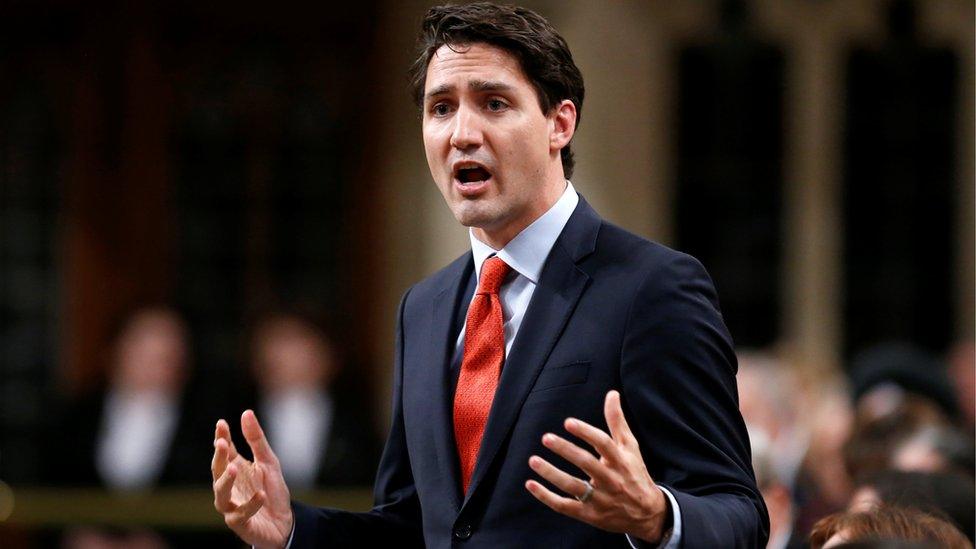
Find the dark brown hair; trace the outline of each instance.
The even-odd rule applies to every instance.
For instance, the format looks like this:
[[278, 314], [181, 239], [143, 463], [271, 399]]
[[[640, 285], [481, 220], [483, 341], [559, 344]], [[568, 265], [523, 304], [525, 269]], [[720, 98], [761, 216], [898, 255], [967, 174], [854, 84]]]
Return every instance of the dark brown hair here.
[[[418, 57], [410, 69], [412, 94], [417, 105], [422, 107], [427, 69], [430, 59], [441, 46], [455, 47], [483, 43], [498, 47], [513, 55], [518, 61], [523, 72], [534, 87], [543, 113], [548, 114], [562, 101], [568, 99], [575, 105], [577, 113], [576, 127], [580, 121], [584, 92], [583, 77], [574, 62], [567, 43], [544, 18], [525, 8], [480, 2], [458, 6], [448, 5], [432, 7], [425, 15], [418, 40]], [[573, 172], [574, 162], [569, 143], [560, 151], [565, 177], [570, 178]]]
[[867, 511], [835, 513], [820, 520], [814, 525], [810, 538], [811, 549], [819, 549], [836, 534], [844, 532], [845, 542], [888, 540], [931, 542], [942, 548], [953, 549], [972, 549], [973, 545], [969, 541], [955, 526], [944, 520], [918, 510], [891, 506], [880, 506]]

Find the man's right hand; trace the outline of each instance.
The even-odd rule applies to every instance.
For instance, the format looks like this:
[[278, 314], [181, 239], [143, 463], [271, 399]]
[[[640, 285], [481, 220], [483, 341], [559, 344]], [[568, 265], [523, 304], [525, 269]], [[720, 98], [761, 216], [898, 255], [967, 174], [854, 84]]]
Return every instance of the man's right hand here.
[[214, 505], [217, 511], [223, 515], [225, 522], [242, 540], [258, 549], [280, 549], [286, 546], [292, 531], [294, 519], [290, 504], [290, 496], [277, 458], [273, 452], [253, 411], [247, 410], [241, 415], [241, 428], [254, 457], [254, 462], [245, 459], [236, 450], [230, 436], [229, 424], [222, 419], [217, 422], [214, 443], [215, 450], [212, 462]]

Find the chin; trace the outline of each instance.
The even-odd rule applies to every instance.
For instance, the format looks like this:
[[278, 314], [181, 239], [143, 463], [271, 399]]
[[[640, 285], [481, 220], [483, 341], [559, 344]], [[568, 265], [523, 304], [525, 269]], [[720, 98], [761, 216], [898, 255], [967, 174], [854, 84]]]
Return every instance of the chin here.
[[483, 228], [492, 226], [496, 224], [498, 216], [488, 211], [484, 208], [468, 203], [470, 204], [460, 204], [454, 210], [454, 216], [460, 224], [466, 227]]

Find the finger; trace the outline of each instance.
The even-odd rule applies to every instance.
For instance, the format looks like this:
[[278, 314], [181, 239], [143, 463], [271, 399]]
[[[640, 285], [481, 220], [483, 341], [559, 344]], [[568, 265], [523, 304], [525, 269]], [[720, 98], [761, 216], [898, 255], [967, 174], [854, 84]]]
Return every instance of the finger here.
[[226, 440], [228, 447], [228, 461], [234, 461], [238, 454], [235, 446], [231, 437], [229, 424], [224, 419], [219, 419], [215, 431], [215, 440], [222, 439]]
[[596, 481], [604, 485], [613, 485], [613, 477], [607, 466], [603, 464], [589, 452], [562, 438], [550, 432], [543, 436], [542, 442], [545, 446], [578, 467]]
[[587, 490], [586, 482], [559, 469], [539, 456], [532, 456], [529, 460], [529, 464], [532, 469], [542, 477], [564, 492], [576, 498], [582, 496]]
[[255, 413], [251, 410], [246, 410], [242, 415], [241, 420], [242, 430], [247, 441], [252, 451], [255, 461], [260, 461], [268, 463], [276, 463], [277, 459], [273, 452], [257, 419]]
[[223, 475], [228, 463], [228, 450], [226, 442], [222, 439], [217, 439], [215, 442], [215, 449], [212, 461], [212, 477], [215, 482]]
[[635, 441], [633, 434], [626, 420], [621, 406], [620, 393], [614, 389], [608, 392], [605, 401], [605, 416], [612, 438], [619, 442], [629, 444]]
[[235, 466], [231, 465], [227, 469], [214, 483], [214, 489], [215, 497], [214, 504], [216, 509], [220, 512], [225, 514], [233, 511], [237, 508], [231, 500], [231, 496], [233, 485], [237, 475], [237, 470]]
[[620, 462], [620, 451], [614, 440], [605, 432], [600, 429], [580, 420], [573, 418], [568, 418], [564, 424], [567, 431], [583, 440], [592, 446], [603, 457], [613, 462]]
[[233, 528], [244, 526], [250, 518], [254, 516], [263, 506], [266, 500], [266, 494], [262, 491], [258, 491], [246, 502], [238, 507], [229, 515], [225, 518], [225, 522]]
[[560, 496], [549, 490], [537, 481], [532, 480], [528, 480], [525, 484], [526, 489], [538, 500], [550, 508], [559, 513], [581, 520], [585, 520], [583, 517], [585, 510], [584, 504], [576, 500]]

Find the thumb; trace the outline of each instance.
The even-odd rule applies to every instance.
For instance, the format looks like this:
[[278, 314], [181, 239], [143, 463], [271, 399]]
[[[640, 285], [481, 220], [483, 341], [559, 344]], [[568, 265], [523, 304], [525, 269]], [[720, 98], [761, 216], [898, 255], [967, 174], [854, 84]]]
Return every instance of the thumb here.
[[269, 444], [262, 428], [259, 423], [255, 414], [252, 410], [246, 410], [241, 417], [241, 423], [242, 431], [249, 446], [256, 462], [277, 463], [277, 459]]

